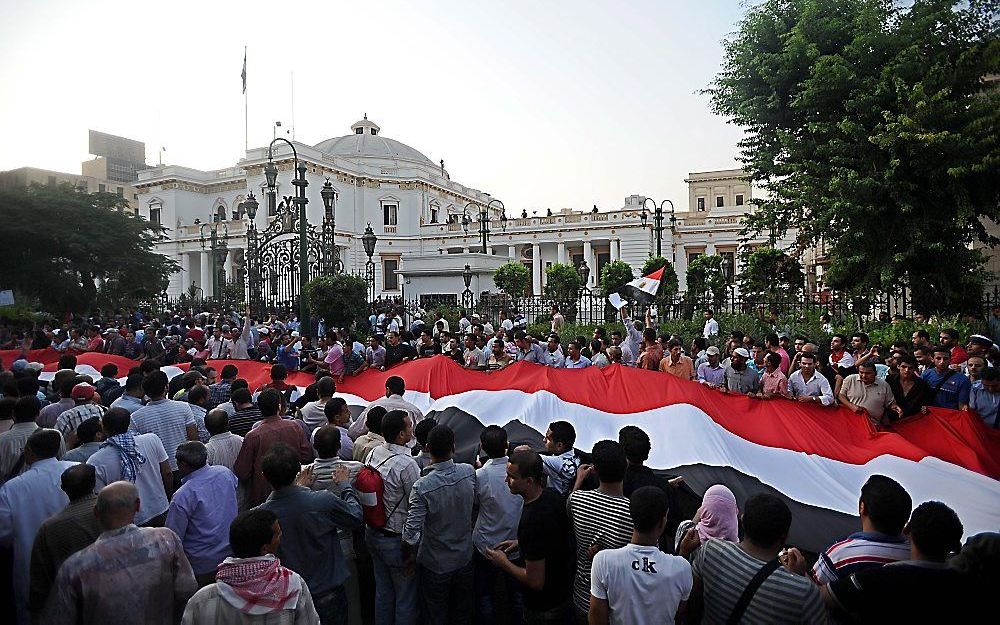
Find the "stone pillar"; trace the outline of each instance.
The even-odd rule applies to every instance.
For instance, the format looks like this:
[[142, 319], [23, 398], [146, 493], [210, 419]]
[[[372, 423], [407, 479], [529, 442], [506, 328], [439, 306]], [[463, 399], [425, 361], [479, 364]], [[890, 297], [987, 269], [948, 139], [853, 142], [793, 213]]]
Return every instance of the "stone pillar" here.
[[540, 247], [539, 243], [532, 243], [532, 273], [533, 279], [532, 281], [533, 295], [538, 296], [542, 295], [542, 268]]
[[566, 263], [566, 243], [560, 240], [557, 244], [557, 263]]
[[516, 247], [512, 245], [508, 245], [507, 250], [508, 256], [511, 260], [516, 258]]
[[208, 297], [212, 295], [212, 261], [210, 251], [202, 251], [200, 257], [201, 266], [200, 267], [200, 286], [203, 290], [205, 297]]
[[595, 258], [591, 241], [588, 240], [584, 242], [584, 260], [586, 261], [590, 271], [588, 282], [588, 287], [596, 283], [597, 274], [597, 270]]
[[191, 274], [191, 259], [190, 254], [181, 251], [180, 256], [181, 261], [180, 284], [180, 292], [181, 294], [185, 293], [193, 278]]
[[610, 260], [615, 261], [620, 260], [620, 239], [612, 239], [609, 244], [610, 250]]
[[716, 255], [716, 248], [714, 242], [708, 242], [706, 245], [705, 254], [709, 256]]

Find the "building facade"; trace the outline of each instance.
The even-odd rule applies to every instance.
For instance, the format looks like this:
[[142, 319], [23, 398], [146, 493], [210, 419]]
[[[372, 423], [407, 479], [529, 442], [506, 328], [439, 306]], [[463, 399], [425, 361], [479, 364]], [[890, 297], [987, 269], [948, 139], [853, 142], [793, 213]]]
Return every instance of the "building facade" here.
[[[554, 263], [588, 263], [590, 288], [598, 285], [600, 271], [609, 260], [624, 260], [637, 272], [656, 245], [651, 227], [653, 203], [640, 194], [627, 197], [621, 207], [610, 211], [561, 209], [540, 214], [503, 206], [501, 199], [451, 180], [442, 162], [436, 164], [416, 149], [382, 135], [378, 125], [364, 118], [351, 126], [351, 133], [312, 145], [294, 143], [298, 158], [307, 165], [307, 215], [310, 223], [320, 224], [325, 213], [320, 191], [328, 179], [335, 190], [336, 243], [345, 271], [364, 274], [367, 258], [361, 239], [369, 223], [378, 238], [373, 257], [376, 295], [454, 299], [464, 288], [462, 273], [467, 264], [473, 272], [472, 292], [479, 293], [496, 290], [491, 277], [497, 267], [513, 259], [530, 269], [532, 294], [542, 294], [546, 267]], [[219, 288], [213, 273], [210, 231], [227, 242], [223, 270], [230, 281], [245, 272], [249, 218], [242, 205], [252, 191], [260, 206], [253, 225], [261, 231], [276, 217], [285, 196], [293, 196], [293, 153], [286, 144], [275, 144], [272, 155], [278, 170], [275, 198], [270, 200], [263, 170], [268, 161], [268, 148], [253, 148], [236, 166], [207, 172], [168, 164], [139, 172], [136, 184], [140, 216], [166, 228], [158, 251], [176, 259], [182, 270], [170, 280], [169, 294], [174, 297], [193, 287], [209, 297]], [[688, 207], [678, 206], [671, 220], [665, 218], [661, 244], [663, 255], [674, 262], [683, 288], [687, 262], [699, 254], [722, 254], [734, 272], [738, 271], [739, 232], [752, 196], [740, 170], [690, 173]], [[491, 218], [488, 244], [483, 255], [478, 216], [484, 208]], [[645, 225], [642, 219], [644, 202], [649, 213]]]

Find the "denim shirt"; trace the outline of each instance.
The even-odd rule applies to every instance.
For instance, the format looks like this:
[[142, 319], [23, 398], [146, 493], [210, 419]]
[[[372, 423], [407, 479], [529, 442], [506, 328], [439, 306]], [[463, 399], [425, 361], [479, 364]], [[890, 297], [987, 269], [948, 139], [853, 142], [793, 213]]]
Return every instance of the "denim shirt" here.
[[328, 491], [313, 491], [302, 486], [290, 485], [272, 492], [268, 499], [258, 507], [272, 511], [277, 515], [282, 531], [281, 541], [277, 554], [284, 565], [300, 574], [305, 581], [314, 597], [323, 595], [342, 585], [349, 576], [339, 537], [339, 529], [354, 529], [360, 527], [363, 521], [361, 504], [354, 489], [345, 482], [339, 497]]
[[476, 475], [471, 465], [455, 462], [451, 459], [428, 466], [423, 472], [423, 476], [415, 482], [410, 494], [409, 508], [403, 532], [403, 541], [410, 545], [419, 545], [416, 561], [434, 573], [442, 574], [455, 571], [470, 563], [472, 556], [472, 514], [475, 491]]

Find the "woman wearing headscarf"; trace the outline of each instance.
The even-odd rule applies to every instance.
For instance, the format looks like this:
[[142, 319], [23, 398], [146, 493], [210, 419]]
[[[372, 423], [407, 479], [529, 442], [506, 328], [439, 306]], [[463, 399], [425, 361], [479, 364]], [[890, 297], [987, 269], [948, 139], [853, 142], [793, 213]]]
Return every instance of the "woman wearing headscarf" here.
[[739, 511], [735, 497], [730, 489], [723, 485], [717, 484], [708, 488], [703, 497], [702, 504], [691, 521], [682, 522], [678, 527], [675, 537], [676, 553], [688, 558], [698, 546], [709, 538], [714, 538], [738, 543]]

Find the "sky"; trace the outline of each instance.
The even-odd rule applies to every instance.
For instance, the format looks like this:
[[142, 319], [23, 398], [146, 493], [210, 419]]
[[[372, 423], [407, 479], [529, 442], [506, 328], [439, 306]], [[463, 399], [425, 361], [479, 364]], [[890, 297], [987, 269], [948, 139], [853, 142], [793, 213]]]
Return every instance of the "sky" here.
[[[687, 206], [686, 174], [735, 167], [740, 130], [709, 110], [708, 97], [700, 93], [720, 69], [723, 39], [733, 31], [745, 8], [743, 0], [595, 2], [590, 0], [481, 2], [435, 1], [383, 2], [192, 2], [0, 0], [5, 19], [0, 20], [0, 171], [27, 166], [77, 173], [88, 156], [88, 128], [145, 141], [147, 164], [163, 162], [202, 169], [230, 168], [244, 155], [244, 142], [260, 147], [271, 140], [275, 120], [306, 145], [350, 133], [350, 125], [365, 115], [381, 127], [381, 134], [416, 148], [436, 163], [443, 158], [452, 179], [502, 199], [509, 214], [548, 208], [621, 208], [627, 195], [638, 194]], [[241, 77], [245, 45], [247, 52], [247, 127], [245, 132]]]

